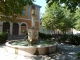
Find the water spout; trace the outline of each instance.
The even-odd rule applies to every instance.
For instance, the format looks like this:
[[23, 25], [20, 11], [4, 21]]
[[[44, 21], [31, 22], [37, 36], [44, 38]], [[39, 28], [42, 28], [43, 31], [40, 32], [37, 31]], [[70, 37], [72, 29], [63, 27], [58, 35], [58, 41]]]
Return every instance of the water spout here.
[[27, 34], [24, 38], [24, 40], [27, 40], [28, 39], [28, 35]]

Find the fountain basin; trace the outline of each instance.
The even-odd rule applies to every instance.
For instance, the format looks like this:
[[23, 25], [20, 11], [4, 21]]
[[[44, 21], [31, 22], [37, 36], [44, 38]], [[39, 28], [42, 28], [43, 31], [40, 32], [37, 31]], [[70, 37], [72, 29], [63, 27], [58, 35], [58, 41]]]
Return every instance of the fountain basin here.
[[22, 46], [9, 44], [13, 41], [8, 41], [10, 42], [6, 42], [6, 50], [11, 53], [22, 55], [26, 56], [37, 55], [43, 55], [52, 53], [56, 51], [57, 47], [57, 43], [55, 43], [51, 45], [39, 46], [41, 45], [33, 46]]

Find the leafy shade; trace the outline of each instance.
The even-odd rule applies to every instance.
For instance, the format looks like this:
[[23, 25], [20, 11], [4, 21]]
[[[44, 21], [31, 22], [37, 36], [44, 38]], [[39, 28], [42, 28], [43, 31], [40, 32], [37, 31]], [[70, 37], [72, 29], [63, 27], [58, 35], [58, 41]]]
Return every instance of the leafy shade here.
[[55, 29], [59, 29], [64, 32], [68, 30], [73, 27], [74, 19], [73, 18], [73, 14], [69, 12], [71, 11], [67, 9], [69, 8], [67, 7], [63, 7], [58, 5], [58, 3], [54, 2], [50, 7], [48, 6], [47, 5], [46, 10], [45, 15], [44, 13], [41, 20], [42, 22], [42, 26], [46, 28], [47, 29], [54, 30]]
[[[0, 19], [1, 18], [9, 19], [8, 16], [12, 16], [14, 19], [16, 17], [15, 14], [18, 15], [16, 14], [21, 14], [24, 7], [24, 6], [28, 5], [32, 5], [34, 1], [35, 0], [0, 0]], [[1, 14], [5, 15], [4, 18]]]
[[74, 12], [75, 11], [77, 6], [80, 6], [80, 0], [46, 0], [46, 4], [47, 2], [50, 7], [54, 2], [58, 2], [58, 4], [64, 4], [62, 3], [66, 4], [66, 7], [67, 5], [71, 12]]
[[76, 23], [75, 28], [80, 31], [80, 6], [75, 12], [75, 16], [74, 17], [76, 21]]
[[77, 20], [76, 23], [75, 28], [80, 31], [80, 20]]

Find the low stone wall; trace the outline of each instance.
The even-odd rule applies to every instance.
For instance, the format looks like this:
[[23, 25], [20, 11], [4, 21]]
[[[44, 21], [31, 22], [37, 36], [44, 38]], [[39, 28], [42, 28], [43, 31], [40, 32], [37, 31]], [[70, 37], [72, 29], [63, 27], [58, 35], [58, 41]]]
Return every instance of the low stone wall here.
[[42, 55], [51, 53], [55, 52], [57, 48], [57, 44], [55, 43], [54, 45], [44, 46], [40, 46], [34, 47], [36, 46], [24, 46], [12, 45], [8, 43], [10, 42], [7, 42], [6, 45], [6, 47], [5, 47], [8, 52], [16, 54], [20, 54], [25, 56], [38, 55]]

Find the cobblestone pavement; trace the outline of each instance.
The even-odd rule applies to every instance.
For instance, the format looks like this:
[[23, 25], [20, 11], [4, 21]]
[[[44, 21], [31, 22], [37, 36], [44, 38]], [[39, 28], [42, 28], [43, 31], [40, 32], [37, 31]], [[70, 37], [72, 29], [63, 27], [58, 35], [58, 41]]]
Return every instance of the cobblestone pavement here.
[[0, 60], [78, 60], [76, 57], [76, 53], [80, 51], [80, 46], [73, 46], [65, 44], [58, 44], [58, 51], [52, 54], [46, 55], [30, 56], [25, 56], [13, 54], [6, 52], [5, 47], [4, 45], [0, 45]]

